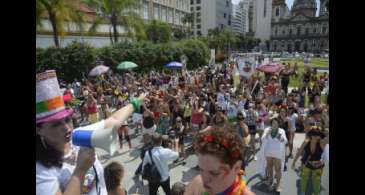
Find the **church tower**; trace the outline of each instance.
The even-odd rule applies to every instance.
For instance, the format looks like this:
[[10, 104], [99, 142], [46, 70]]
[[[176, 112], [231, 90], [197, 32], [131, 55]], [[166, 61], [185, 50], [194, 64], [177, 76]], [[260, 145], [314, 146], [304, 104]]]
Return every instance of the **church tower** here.
[[285, 2], [285, 0], [273, 0], [272, 7], [272, 20], [273, 22], [277, 22], [282, 19], [289, 17], [289, 10]]
[[295, 0], [292, 7], [291, 12], [292, 16], [295, 16], [301, 14], [305, 15], [309, 17], [315, 17], [316, 12], [317, 8], [316, 0]]
[[329, 0], [320, 0], [320, 10], [319, 15], [321, 16], [327, 14], [329, 14]]

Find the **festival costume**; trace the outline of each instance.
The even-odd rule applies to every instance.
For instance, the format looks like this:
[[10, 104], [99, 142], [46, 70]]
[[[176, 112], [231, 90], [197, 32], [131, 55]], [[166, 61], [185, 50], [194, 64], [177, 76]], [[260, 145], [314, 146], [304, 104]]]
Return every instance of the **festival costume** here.
[[[73, 113], [73, 109], [66, 109], [64, 103], [57, 79], [56, 73], [53, 69], [36, 75], [36, 124], [61, 120], [69, 116]], [[71, 144], [71, 149], [69, 153], [63, 156], [62, 166], [60, 167], [53, 166], [47, 167], [39, 161], [36, 161], [36, 195], [46, 195], [55, 194], [59, 189], [62, 193], [65, 191], [76, 166], [77, 157], [80, 147]], [[96, 158], [93, 166], [86, 172], [82, 186], [82, 193], [85, 195], [107, 195], [107, 192], [104, 177], [103, 178], [104, 172], [103, 167], [99, 160]], [[77, 128], [76, 130], [84, 129], [93, 130], [104, 129], [104, 120], [97, 123], [84, 127]]]
[[314, 152], [312, 153], [310, 149], [310, 143], [304, 147], [304, 154], [302, 160], [303, 165], [302, 166], [300, 184], [301, 188], [301, 192], [306, 192], [307, 183], [312, 181], [313, 191], [314, 195], [319, 195], [320, 191], [321, 182], [321, 178], [323, 171], [324, 164], [322, 161], [324, 151], [321, 147], [319, 143], [316, 144], [316, 147]]
[[[267, 133], [270, 132], [270, 127], [264, 130], [264, 133], [262, 137], [262, 146], [260, 150], [257, 154], [258, 159], [257, 172], [259, 174], [263, 177], [266, 177], [266, 167], [267, 165], [266, 156], [269, 145], [268, 147], [268, 136], [272, 136]], [[285, 150], [286, 146], [285, 145], [287, 141], [285, 138], [286, 141], [282, 142], [279, 147], [280, 149], [278, 152], [279, 155], [276, 157], [281, 157], [279, 158], [281, 161], [281, 174], [283, 175], [284, 170], [285, 156]], [[279, 128], [278, 133], [279, 134], [283, 134], [281, 135], [285, 136], [285, 134], [284, 130]]]
[[[237, 176], [233, 184], [228, 188], [222, 192], [217, 194], [218, 195], [244, 195], [244, 193], [247, 187], [247, 182], [244, 173], [243, 169], [242, 171], [241, 169]], [[202, 195], [209, 195], [209, 193], [207, 192], [203, 192]]]

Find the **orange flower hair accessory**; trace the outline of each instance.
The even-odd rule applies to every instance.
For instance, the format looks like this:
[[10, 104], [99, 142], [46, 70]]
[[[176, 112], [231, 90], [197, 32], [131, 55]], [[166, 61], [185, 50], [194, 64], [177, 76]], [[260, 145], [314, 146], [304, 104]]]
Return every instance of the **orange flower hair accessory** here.
[[236, 150], [230, 153], [230, 155], [231, 157], [235, 158], [239, 157], [240, 154], [238, 150]]
[[203, 141], [210, 142], [214, 141], [214, 137], [211, 135], [205, 135], [202, 139]]
[[227, 140], [225, 139], [221, 141], [220, 144], [221, 145], [225, 147], [227, 149], [228, 149], [230, 145], [229, 144]]

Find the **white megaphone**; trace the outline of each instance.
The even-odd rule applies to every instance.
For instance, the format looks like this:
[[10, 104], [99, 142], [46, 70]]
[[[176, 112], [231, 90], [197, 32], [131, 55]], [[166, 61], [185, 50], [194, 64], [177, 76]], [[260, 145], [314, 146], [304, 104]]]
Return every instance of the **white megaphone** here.
[[104, 150], [110, 154], [112, 157], [119, 147], [119, 137], [117, 131], [117, 129], [113, 129], [113, 127], [110, 127], [112, 128], [97, 130], [75, 130], [72, 135], [72, 141], [73, 145], [81, 146], [86, 147], [91, 147], [100, 148]]

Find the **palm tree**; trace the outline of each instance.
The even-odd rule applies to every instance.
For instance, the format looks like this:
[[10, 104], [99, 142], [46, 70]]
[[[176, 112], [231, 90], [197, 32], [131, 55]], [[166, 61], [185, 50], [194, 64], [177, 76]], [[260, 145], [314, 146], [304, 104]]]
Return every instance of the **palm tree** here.
[[218, 52], [221, 47], [222, 47], [223, 41], [221, 35], [220, 37], [220, 32], [221, 32], [219, 28], [217, 27], [213, 29], [208, 29], [208, 37], [207, 35], [208, 40], [208, 44], [209, 48], [213, 48]]
[[226, 45], [227, 52], [226, 53], [228, 57], [230, 55], [231, 45], [231, 44], [235, 44], [237, 40], [236, 36], [232, 31], [224, 29], [221, 34], [223, 39], [223, 42], [227, 44]]
[[38, 31], [38, 27], [40, 28], [42, 27], [41, 18], [42, 13], [44, 13], [45, 9], [44, 11], [44, 6], [42, 6], [41, 2], [38, 0], [36, 0], [36, 26]]
[[77, 9], [81, 2], [82, 1], [78, 0], [36, 0], [36, 21], [37, 27], [42, 27], [41, 20], [41, 16], [44, 12], [48, 14], [48, 18], [51, 24], [53, 33], [54, 42], [56, 47], [59, 47], [59, 35], [61, 38], [65, 35], [65, 31], [64, 24], [66, 22], [71, 22], [73, 21], [77, 23], [78, 28], [82, 29], [83, 13]]
[[152, 19], [147, 25], [145, 31], [146, 29], [146, 32], [148, 39], [154, 43], [165, 43], [171, 40], [171, 33], [172, 31], [170, 27], [167, 23], [159, 21]]
[[193, 14], [192, 13], [188, 14], [185, 14], [182, 18], [181, 20], [185, 27], [187, 23], [188, 24], [186, 30], [186, 32], [184, 32], [188, 35], [185, 37], [189, 37], [191, 32], [191, 25], [193, 22]]
[[86, 0], [87, 4], [94, 9], [99, 13], [93, 23], [89, 30], [90, 33], [94, 33], [99, 25], [103, 22], [107, 21], [111, 26], [112, 30], [111, 37], [112, 44], [117, 43], [120, 35], [118, 31], [118, 25], [122, 26], [126, 29], [127, 33], [126, 32], [127, 37], [134, 38], [138, 40], [143, 39], [146, 37], [144, 30], [143, 23], [143, 19], [141, 19], [139, 15], [134, 11], [140, 7], [140, 2], [135, 0]]

